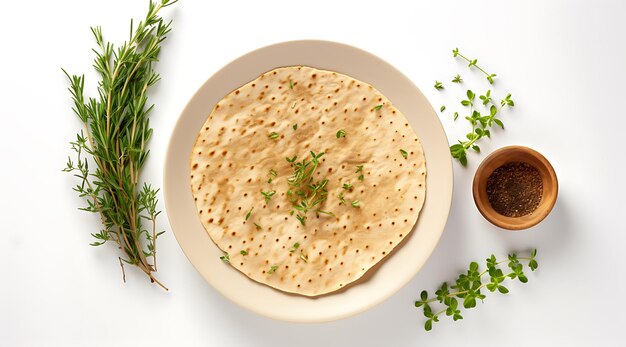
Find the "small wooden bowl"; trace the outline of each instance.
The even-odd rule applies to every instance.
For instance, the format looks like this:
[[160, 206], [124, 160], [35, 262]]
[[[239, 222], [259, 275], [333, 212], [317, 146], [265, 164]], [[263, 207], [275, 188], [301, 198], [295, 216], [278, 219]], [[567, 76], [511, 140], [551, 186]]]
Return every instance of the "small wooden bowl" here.
[[[473, 196], [475, 204], [482, 215], [490, 222], [498, 227], [510, 230], [521, 230], [534, 226], [543, 220], [551, 211], [556, 201], [558, 193], [558, 182], [554, 169], [546, 158], [539, 153], [527, 147], [519, 146], [508, 146], [495, 151], [485, 158], [476, 171], [473, 182]], [[542, 198], [537, 209], [530, 214], [519, 217], [507, 217], [500, 214], [494, 210], [489, 201], [486, 188], [488, 179], [494, 170], [510, 162], [521, 162], [525, 162], [535, 167], [539, 172], [542, 178], [543, 188], [543, 193]]]

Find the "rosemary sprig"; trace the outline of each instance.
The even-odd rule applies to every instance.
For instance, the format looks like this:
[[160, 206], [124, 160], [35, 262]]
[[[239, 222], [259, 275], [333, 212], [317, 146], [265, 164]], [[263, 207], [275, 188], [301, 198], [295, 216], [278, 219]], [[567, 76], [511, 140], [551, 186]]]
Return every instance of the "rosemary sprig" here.
[[[70, 157], [64, 171], [72, 173], [81, 180], [74, 189], [88, 203], [82, 210], [99, 214], [104, 228], [98, 232], [90, 234], [97, 240], [90, 244], [98, 247], [109, 241], [115, 242], [123, 254], [119, 259], [125, 281], [124, 263], [136, 265], [152, 280], [166, 290], [168, 289], [153, 276], [156, 271], [156, 238], [163, 233], [156, 230], [156, 219], [160, 212], [156, 210], [158, 190], [146, 183], [140, 184], [139, 177], [148, 155], [147, 144], [152, 134], [148, 116], [154, 105], [147, 106], [147, 90], [161, 79], [151, 65], [157, 61], [161, 46], [170, 30], [171, 21], [166, 23], [157, 13], [163, 8], [174, 4], [177, 0], [162, 0], [158, 2], [150, 2], [146, 17], [135, 28], [131, 19], [129, 40], [115, 50], [113, 44], [105, 41], [100, 27], [91, 27], [98, 48], [93, 50], [96, 55], [94, 66], [101, 79], [98, 84], [98, 97], [85, 99], [84, 92], [84, 75], [70, 75], [63, 70], [70, 82], [69, 90], [73, 100], [73, 110], [85, 127], [70, 144], [76, 155], [76, 163]], [[89, 167], [89, 156], [96, 165], [95, 171]]]
[[514, 102], [511, 98], [511, 94], [508, 94], [505, 98], [501, 100], [499, 106], [494, 103], [490, 95], [490, 90], [487, 91], [485, 95], [481, 95], [479, 99], [483, 100], [483, 105], [486, 106], [491, 103], [488, 114], [483, 115], [474, 108], [475, 93], [470, 90], [466, 90], [467, 99], [460, 101], [463, 106], [469, 107], [469, 115], [465, 117], [470, 123], [472, 127], [471, 133], [466, 134], [466, 140], [459, 140], [458, 143], [451, 146], [450, 150], [452, 157], [458, 159], [463, 166], [467, 166], [467, 152], [470, 148], [476, 152], [480, 152], [480, 147], [475, 143], [485, 136], [491, 138], [490, 129], [494, 123], [504, 129], [504, 125], [502, 121], [496, 117], [505, 106], [514, 107]]
[[[468, 62], [468, 67], [470, 67], [474, 66], [483, 73], [486, 77], [490, 84], [493, 84], [494, 82], [493, 78], [497, 76], [496, 74], [490, 74], [484, 70], [484, 69], [477, 65], [477, 59], [469, 59], [459, 52], [458, 48], [456, 48], [452, 50], [454, 58], [459, 57]], [[455, 82], [457, 81], [452, 81]]]
[[[519, 258], [515, 253], [508, 255], [508, 259], [499, 262], [493, 254], [486, 260], [486, 270], [480, 272], [478, 263], [472, 262], [469, 266], [467, 273], [459, 275], [455, 284], [449, 287], [447, 282], [444, 282], [436, 292], [434, 298], [429, 298], [428, 292], [424, 290], [420, 295], [420, 299], [415, 302], [415, 307], [422, 307], [424, 316], [427, 318], [424, 327], [426, 331], [431, 330], [434, 323], [439, 321], [439, 316], [445, 313], [446, 316], [451, 316], [454, 321], [463, 319], [457, 298], [463, 300], [462, 306], [467, 309], [475, 308], [477, 299], [483, 302], [486, 297], [481, 291], [484, 287], [491, 292], [497, 291], [503, 294], [510, 292], [502, 283], [508, 278], [512, 279], [516, 279], [525, 284], [528, 280], [523, 271], [523, 266], [520, 260], [524, 260], [528, 262], [528, 266], [531, 271], [537, 270], [538, 264], [536, 260], [537, 251], [536, 249], [531, 252], [529, 257], [523, 258]], [[511, 272], [505, 274], [497, 265], [507, 262]], [[438, 311], [432, 309], [431, 304], [437, 301], [446, 307]], [[484, 274], [489, 274], [490, 281], [483, 283], [481, 279]]]

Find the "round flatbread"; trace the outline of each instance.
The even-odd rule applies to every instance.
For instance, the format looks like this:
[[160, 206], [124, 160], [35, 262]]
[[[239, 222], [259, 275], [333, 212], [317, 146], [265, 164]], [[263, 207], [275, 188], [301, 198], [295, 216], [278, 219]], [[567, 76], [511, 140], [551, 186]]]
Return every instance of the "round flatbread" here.
[[250, 278], [283, 291], [314, 296], [336, 291], [355, 281], [388, 255], [412, 230], [424, 202], [426, 170], [424, 153], [420, 142], [404, 115], [383, 95], [370, 85], [340, 73], [303, 66], [291, 66], [270, 71], [230, 93], [217, 103], [200, 131], [191, 155], [191, 187], [201, 222], [215, 244], [225, 252], [224, 260]]

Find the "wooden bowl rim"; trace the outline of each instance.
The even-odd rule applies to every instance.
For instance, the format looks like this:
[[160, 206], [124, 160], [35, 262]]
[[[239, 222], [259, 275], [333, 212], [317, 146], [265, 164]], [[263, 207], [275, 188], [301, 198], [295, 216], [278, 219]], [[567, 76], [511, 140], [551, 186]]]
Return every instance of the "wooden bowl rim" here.
[[[528, 147], [516, 145], [503, 147], [489, 154], [480, 164], [475, 173], [473, 183], [473, 198], [476, 206], [483, 217], [494, 225], [507, 230], [517, 231], [529, 228], [536, 225], [546, 218], [551, 211], [556, 201], [558, 194], [558, 180], [554, 169], [548, 160], [540, 153]], [[546, 175], [542, 174], [543, 181], [554, 188], [552, 194], [543, 196], [540, 206], [545, 205], [539, 212], [539, 208], [533, 213], [529, 215], [518, 217], [507, 217], [500, 214], [493, 209], [489, 202], [485, 203], [479, 196], [486, 195], [486, 190], [482, 193], [482, 189], [481, 179], [485, 178], [484, 183], [493, 171], [487, 172], [486, 167], [494, 161], [503, 156], [510, 155], [511, 153], [524, 154], [534, 158], [541, 165], [543, 165], [548, 174]], [[511, 162], [524, 161], [514, 156], [508, 160], [504, 161], [502, 165]], [[541, 174], [541, 168], [538, 168]], [[546, 190], [544, 186], [544, 195]]]

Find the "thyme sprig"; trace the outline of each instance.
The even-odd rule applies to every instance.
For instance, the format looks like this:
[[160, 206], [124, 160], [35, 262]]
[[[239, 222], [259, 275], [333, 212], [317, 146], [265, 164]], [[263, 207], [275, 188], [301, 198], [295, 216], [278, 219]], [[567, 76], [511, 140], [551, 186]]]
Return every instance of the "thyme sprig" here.
[[[468, 62], [468, 67], [470, 67], [474, 66], [483, 73], [486, 77], [490, 84], [493, 84], [494, 82], [493, 78], [497, 76], [496, 74], [491, 74], [485, 71], [484, 69], [477, 65], [477, 59], [470, 59], [465, 56], [459, 52], [458, 48], [456, 48], [452, 50], [454, 58], [459, 57]], [[452, 81], [455, 82], [457, 81]]]
[[[140, 184], [140, 174], [148, 156], [147, 144], [152, 134], [148, 116], [155, 105], [148, 105], [147, 90], [161, 79], [153, 68], [153, 63], [157, 61], [161, 46], [170, 30], [171, 21], [166, 23], [157, 13], [163, 8], [174, 4], [177, 0], [163, 0], [149, 3], [148, 14], [135, 28], [131, 19], [129, 40], [115, 50], [113, 44], [104, 40], [100, 26], [91, 28], [96, 43], [94, 67], [100, 78], [97, 89], [97, 98], [86, 98], [84, 94], [84, 75], [70, 75], [63, 70], [70, 83], [69, 90], [73, 100], [73, 110], [83, 124], [83, 128], [77, 135], [75, 141], [70, 142], [76, 163], [70, 157], [64, 171], [72, 173], [80, 180], [74, 189], [88, 204], [80, 209], [100, 215], [103, 227], [99, 232], [90, 234], [96, 239], [91, 245], [99, 246], [111, 241], [124, 253], [118, 257], [125, 282], [124, 263], [137, 266], [154, 282], [166, 290], [168, 289], [153, 276], [156, 271], [156, 240], [164, 231], [157, 232], [156, 219], [160, 212], [156, 210], [158, 190], [147, 183]], [[95, 165], [95, 169], [89, 167], [90, 158]]]
[[293, 204], [293, 208], [298, 211], [296, 217], [302, 225], [306, 225], [306, 214], [310, 211], [323, 214], [334, 215], [332, 212], [321, 210], [318, 205], [327, 199], [328, 190], [326, 188], [329, 179], [323, 179], [317, 183], [313, 183], [313, 175], [316, 171], [319, 165], [319, 159], [326, 153], [322, 152], [317, 154], [311, 150], [311, 160], [305, 159], [297, 163], [297, 156], [285, 159], [291, 164], [294, 171], [293, 175], [287, 179], [290, 188], [287, 194]]
[[[471, 90], [466, 90], [467, 99], [462, 100], [461, 104], [469, 108], [469, 115], [465, 117], [471, 125], [472, 129], [470, 133], [466, 134], [466, 140], [459, 140], [458, 143], [451, 146], [450, 150], [452, 157], [458, 159], [463, 166], [467, 166], [467, 152], [470, 148], [476, 152], [480, 152], [480, 147], [475, 143], [483, 137], [491, 137], [490, 129], [494, 123], [504, 130], [504, 124], [500, 118], [495, 118], [504, 107], [514, 107], [514, 102], [511, 98], [511, 94], [507, 94], [504, 99], [501, 100], [499, 105], [495, 104], [491, 98], [489, 89], [485, 94], [480, 96], [484, 107], [491, 103], [488, 113], [482, 114], [474, 108], [475, 93]], [[455, 113], [455, 121], [457, 116]]]
[[[459, 305], [458, 299], [462, 299], [462, 305], [466, 310], [476, 307], [477, 300], [483, 302], [486, 296], [482, 291], [484, 287], [491, 292], [497, 291], [503, 294], [510, 292], [502, 283], [508, 278], [512, 280], [516, 279], [525, 284], [528, 280], [523, 270], [522, 260], [527, 261], [529, 269], [533, 271], [539, 266], [536, 260], [537, 250], [531, 251], [529, 257], [522, 258], [513, 253], [505, 260], [498, 261], [493, 253], [486, 261], [486, 270], [480, 271], [478, 263], [474, 262], [470, 263], [469, 268], [465, 274], [460, 274], [454, 285], [450, 286], [445, 281], [435, 293], [435, 297], [430, 298], [428, 292], [424, 290], [420, 295], [420, 300], [415, 301], [415, 307], [422, 307], [423, 313], [427, 319], [424, 325], [425, 331], [431, 331], [433, 323], [440, 321], [438, 317], [445, 313], [455, 321], [463, 318]], [[438, 311], [433, 309], [431, 305], [436, 302], [442, 304], [446, 307]], [[508, 263], [509, 272], [505, 274], [498, 264]], [[489, 274], [490, 282], [481, 282], [484, 274]]]

